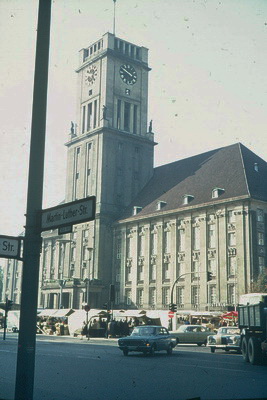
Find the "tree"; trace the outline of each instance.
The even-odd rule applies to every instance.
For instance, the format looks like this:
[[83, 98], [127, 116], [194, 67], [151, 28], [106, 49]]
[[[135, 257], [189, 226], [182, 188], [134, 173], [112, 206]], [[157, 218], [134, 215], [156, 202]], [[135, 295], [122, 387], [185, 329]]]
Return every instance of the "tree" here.
[[263, 293], [267, 293], [267, 274], [265, 273], [261, 273], [253, 283], [252, 287], [252, 291], [254, 292]]

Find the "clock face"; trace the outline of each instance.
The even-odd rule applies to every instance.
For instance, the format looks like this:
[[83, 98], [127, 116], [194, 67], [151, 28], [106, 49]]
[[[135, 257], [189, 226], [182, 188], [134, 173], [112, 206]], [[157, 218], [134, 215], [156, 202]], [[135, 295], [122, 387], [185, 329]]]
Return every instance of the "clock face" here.
[[94, 65], [92, 65], [88, 67], [85, 73], [85, 81], [88, 85], [92, 85], [95, 81], [97, 76], [97, 67]]
[[123, 64], [125, 65], [121, 65], [120, 70], [119, 69], [120, 76], [124, 83], [131, 85], [135, 84], [137, 80], [137, 74], [134, 68], [134, 67], [129, 64]]

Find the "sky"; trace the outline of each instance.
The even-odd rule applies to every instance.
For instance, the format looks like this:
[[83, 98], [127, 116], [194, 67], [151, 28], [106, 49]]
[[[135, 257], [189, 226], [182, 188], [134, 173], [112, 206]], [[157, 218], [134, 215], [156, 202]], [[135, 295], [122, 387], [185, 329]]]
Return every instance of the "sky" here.
[[[157, 145], [155, 149], [155, 167], [213, 149], [239, 142], [266, 160], [267, 138], [267, 0], [117, 0], [115, 32], [118, 37], [149, 49], [149, 65], [152, 69], [149, 78], [149, 103], [148, 122], [152, 119]], [[38, 4], [37, 0], [0, 0], [0, 89], [0, 170], [0, 235], [20, 235], [25, 224], [29, 153]], [[113, 0], [52, 0], [52, 11], [47, 108], [46, 142], [43, 208], [55, 206], [64, 199], [66, 175], [66, 145], [71, 122], [76, 120], [76, 75], [75, 70], [78, 66], [78, 51], [96, 41], [106, 32], [113, 32]]]

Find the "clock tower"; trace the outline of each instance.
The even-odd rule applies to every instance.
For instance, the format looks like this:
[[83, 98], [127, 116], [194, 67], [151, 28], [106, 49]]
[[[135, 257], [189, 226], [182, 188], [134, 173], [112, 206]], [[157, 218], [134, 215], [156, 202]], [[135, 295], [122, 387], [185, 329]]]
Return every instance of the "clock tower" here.
[[[112, 270], [112, 224], [120, 215], [124, 208], [132, 202], [135, 197], [153, 175], [154, 139], [151, 127], [147, 130], [148, 86], [148, 53], [147, 49], [117, 38], [114, 34], [106, 33], [101, 39], [80, 51], [80, 59], [79, 66], [76, 71], [78, 76], [77, 93], [77, 109], [76, 124], [72, 123], [72, 127], [69, 140], [66, 144], [68, 149], [66, 193], [66, 202], [72, 201], [94, 195], [96, 196], [96, 220], [88, 223], [91, 256], [90, 270], [87, 274], [89, 279], [94, 279], [102, 284], [102, 289], [107, 288], [111, 282]], [[103, 290], [99, 293], [98, 300], [93, 300], [94, 306], [101, 306], [101, 302], [107, 300]], [[77, 237], [82, 235], [82, 230], [86, 227], [77, 225]]]

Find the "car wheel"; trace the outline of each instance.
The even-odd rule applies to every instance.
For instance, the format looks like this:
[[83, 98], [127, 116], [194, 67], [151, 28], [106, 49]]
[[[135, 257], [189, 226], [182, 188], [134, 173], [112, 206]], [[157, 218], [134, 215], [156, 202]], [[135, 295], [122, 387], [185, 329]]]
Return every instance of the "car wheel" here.
[[170, 343], [167, 349], [167, 355], [172, 355], [173, 349], [172, 345]]
[[211, 353], [215, 353], [215, 347], [210, 347], [211, 351]]
[[249, 361], [248, 356], [248, 342], [246, 337], [243, 337], [241, 345], [241, 350], [243, 358], [244, 361], [247, 362]]
[[123, 352], [124, 356], [128, 356], [129, 351], [128, 350], [126, 347], [124, 350], [123, 348]]
[[150, 356], [154, 356], [155, 352], [155, 346], [153, 345], [150, 350], [149, 353]]
[[229, 348], [225, 348], [225, 351], [228, 352], [231, 350]]
[[197, 344], [199, 347], [202, 346], [202, 343], [197, 343]]
[[253, 337], [250, 337], [248, 343], [248, 354], [249, 362], [254, 365], [258, 365], [262, 363], [262, 357], [260, 343], [257, 338]]
[[205, 346], [207, 345], [207, 341], [206, 339], [203, 343], [204, 347]]

